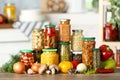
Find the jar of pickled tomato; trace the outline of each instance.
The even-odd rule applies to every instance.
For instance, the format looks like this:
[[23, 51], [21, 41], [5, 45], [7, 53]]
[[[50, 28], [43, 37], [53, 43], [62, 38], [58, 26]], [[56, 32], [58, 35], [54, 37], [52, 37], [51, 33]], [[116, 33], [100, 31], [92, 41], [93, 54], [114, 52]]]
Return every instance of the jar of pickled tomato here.
[[34, 62], [34, 57], [32, 51], [33, 50], [23, 49], [25, 50], [20, 50], [21, 56], [20, 55], [20, 60], [23, 64], [24, 62], [24, 65], [28, 68], [30, 68]]

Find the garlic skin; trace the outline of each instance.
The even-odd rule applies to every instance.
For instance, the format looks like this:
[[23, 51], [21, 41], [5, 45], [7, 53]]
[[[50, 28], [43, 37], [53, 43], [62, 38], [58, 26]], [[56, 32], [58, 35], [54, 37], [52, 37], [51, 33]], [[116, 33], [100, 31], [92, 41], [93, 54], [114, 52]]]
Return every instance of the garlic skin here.
[[39, 68], [38, 72], [39, 74], [43, 74], [47, 69], [47, 64], [41, 64], [41, 66]]
[[36, 73], [31, 69], [30, 68], [27, 70], [27, 74], [30, 74], [31, 75]]

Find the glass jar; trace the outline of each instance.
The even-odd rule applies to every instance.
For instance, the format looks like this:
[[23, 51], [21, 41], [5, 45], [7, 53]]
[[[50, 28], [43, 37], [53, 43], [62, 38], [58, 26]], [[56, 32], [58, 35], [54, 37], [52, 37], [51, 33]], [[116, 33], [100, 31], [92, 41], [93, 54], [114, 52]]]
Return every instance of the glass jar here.
[[57, 52], [56, 53], [57, 49], [52, 49], [48, 48], [50, 49], [42, 49], [43, 53], [41, 55], [41, 64], [47, 64], [48, 66], [52, 64], [54, 64], [58, 65], [59, 61], [59, 56]]
[[98, 69], [100, 68], [100, 61], [101, 63], [100, 58], [100, 49], [98, 48], [93, 48], [93, 69], [97, 70]]
[[4, 7], [4, 14], [7, 20], [6, 19], [7, 23], [12, 23], [16, 21], [16, 8], [13, 3], [6, 3]]
[[72, 59], [73, 61], [77, 61], [78, 63], [82, 63], [82, 52], [72, 52]]
[[70, 44], [69, 42], [59, 42], [58, 51], [58, 52], [60, 56], [60, 62], [65, 61], [70, 61], [71, 59]]
[[42, 50], [43, 48], [43, 43], [44, 33], [44, 29], [34, 29], [32, 32], [32, 49], [35, 50]]
[[117, 26], [113, 27], [113, 25], [109, 23], [106, 23], [103, 29], [103, 34], [104, 32], [103, 37], [105, 41], [116, 41], [118, 37], [118, 30]]
[[86, 63], [86, 65], [88, 69], [92, 69], [93, 67], [93, 48], [95, 48], [95, 38], [93, 37], [83, 37], [82, 48], [82, 61], [85, 65]]
[[82, 51], [82, 43], [83, 33], [82, 35], [83, 30], [72, 30], [73, 34], [72, 33], [71, 46], [72, 51], [77, 51], [78, 52]]
[[120, 67], [120, 46], [117, 46], [116, 51], [116, 66], [119, 67]]
[[70, 34], [71, 30], [70, 19], [63, 19], [61, 20], [60, 21], [59, 27], [60, 33], [59, 32], [60, 37], [60, 41], [63, 42], [69, 42], [70, 41], [70, 37], [71, 33]]
[[29, 50], [26, 49], [22, 50], [19, 52], [21, 53], [20, 60], [23, 64], [24, 62], [24, 65], [28, 68], [32, 67], [31, 66], [34, 62], [34, 57], [32, 51], [33, 50]]
[[55, 31], [56, 33], [55, 29], [55, 25], [51, 24], [47, 25], [45, 25], [45, 29], [44, 38], [44, 48], [56, 48], [56, 38]]
[[42, 50], [34, 50], [33, 52], [34, 58], [34, 62], [40, 62]]

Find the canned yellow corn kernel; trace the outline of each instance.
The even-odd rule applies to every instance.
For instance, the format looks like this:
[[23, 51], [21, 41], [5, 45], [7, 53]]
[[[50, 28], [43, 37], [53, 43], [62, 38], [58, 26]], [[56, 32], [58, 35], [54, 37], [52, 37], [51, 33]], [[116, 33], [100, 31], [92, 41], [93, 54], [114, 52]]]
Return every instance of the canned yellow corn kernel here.
[[58, 65], [59, 61], [59, 55], [56, 53], [57, 49], [42, 49], [43, 53], [41, 55], [41, 61], [40, 59], [42, 65], [43, 64], [47, 64], [48, 66], [52, 64], [54, 64]]

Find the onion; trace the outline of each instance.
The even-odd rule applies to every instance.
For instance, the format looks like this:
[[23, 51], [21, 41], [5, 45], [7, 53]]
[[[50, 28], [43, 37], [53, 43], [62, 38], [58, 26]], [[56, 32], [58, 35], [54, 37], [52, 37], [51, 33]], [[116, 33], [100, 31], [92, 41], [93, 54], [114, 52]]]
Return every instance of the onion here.
[[31, 68], [33, 71], [38, 73], [40, 65], [41, 64], [37, 62], [35, 63], [31, 66]]
[[25, 72], [25, 65], [21, 62], [17, 62], [13, 65], [13, 69], [15, 73], [21, 74]]

